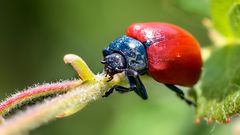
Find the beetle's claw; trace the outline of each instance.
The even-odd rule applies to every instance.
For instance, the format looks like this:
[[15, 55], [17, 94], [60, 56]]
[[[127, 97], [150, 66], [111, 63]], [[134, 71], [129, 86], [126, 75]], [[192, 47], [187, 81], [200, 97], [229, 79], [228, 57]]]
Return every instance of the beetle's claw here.
[[109, 82], [113, 79], [113, 75], [110, 75], [109, 79], [106, 81]]

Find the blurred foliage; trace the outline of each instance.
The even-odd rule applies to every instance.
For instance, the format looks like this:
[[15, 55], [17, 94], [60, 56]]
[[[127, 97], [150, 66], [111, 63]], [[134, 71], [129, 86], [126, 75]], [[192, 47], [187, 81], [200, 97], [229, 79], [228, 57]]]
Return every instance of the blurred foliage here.
[[239, 32], [240, 34], [239, 16], [236, 15], [240, 13], [240, 5], [239, 7], [240, 0], [212, 0], [211, 9], [212, 20], [215, 27], [219, 32], [228, 38], [228, 40], [236, 40], [234, 39], [240, 36]]
[[230, 117], [236, 115], [240, 111], [239, 106], [240, 101], [239, 97], [240, 79], [239, 77], [240, 73], [240, 67], [239, 63], [240, 53], [240, 47], [239, 43], [240, 39], [240, 0], [232, 0], [228, 1], [220, 0], [212, 0], [211, 3], [212, 18], [214, 27], [227, 41], [226, 43], [221, 43], [223, 46], [219, 48], [219, 44], [214, 44], [211, 48], [212, 52], [209, 58], [205, 61], [201, 81], [199, 81], [196, 93], [198, 98], [197, 103], [198, 104], [197, 111], [197, 117], [206, 118], [210, 121], [216, 121], [224, 123], [229, 123]]
[[[101, 72], [103, 66], [99, 62], [102, 58], [101, 50], [105, 47], [113, 40], [123, 34], [128, 25], [135, 22], [161, 21], [176, 24], [188, 30], [198, 39], [202, 46], [208, 46], [210, 42], [207, 36], [207, 32], [201, 23], [202, 19], [209, 16], [209, 0], [190, 0], [186, 2], [185, 0], [149, 0], [144, 1], [134, 0], [130, 1], [102, 0], [98, 1], [88, 0], [50, 0], [36, 0], [32, 1], [28, 0], [10, 0], [0, 2], [0, 73], [1, 99], [12, 93], [15, 88], [22, 89], [37, 82], [45, 82], [54, 81], [57, 79], [65, 79], [72, 78], [75, 74], [73, 70], [63, 64], [62, 57], [68, 53], [74, 53], [81, 56], [95, 72]], [[107, 99], [103, 99], [93, 103], [82, 111], [74, 115], [48, 124], [32, 132], [31, 135], [49, 135], [53, 134], [64, 135], [66, 134], [71, 135], [81, 134], [94, 135], [119, 135], [142, 134], [157, 135], [161, 134], [168, 135], [184, 135], [188, 134], [203, 135], [208, 134], [225, 135], [231, 132], [231, 125], [206, 125], [204, 122], [199, 125], [195, 125], [193, 121], [194, 117], [194, 111], [183, 102], [176, 98], [175, 94], [170, 91], [152, 79], [147, 79], [145, 82], [150, 97], [148, 101], [143, 101], [134, 93], [130, 93], [122, 95], [118, 94], [114, 94]]]
[[240, 65], [239, 61], [240, 55], [240, 44], [235, 44], [233, 45], [228, 45], [214, 50], [209, 58], [205, 63], [204, 69], [200, 85], [200, 90], [198, 90], [198, 98], [197, 117], [203, 118], [204, 117], [213, 120], [217, 120], [218, 122], [227, 123], [230, 117], [236, 114], [240, 111], [239, 105], [240, 107], [239, 89], [240, 91]]
[[229, 15], [231, 26], [231, 27], [236, 38], [239, 38], [240, 36], [240, 15], [239, 17], [240, 13], [240, 0], [239, 3], [235, 4], [234, 5], [230, 11]]

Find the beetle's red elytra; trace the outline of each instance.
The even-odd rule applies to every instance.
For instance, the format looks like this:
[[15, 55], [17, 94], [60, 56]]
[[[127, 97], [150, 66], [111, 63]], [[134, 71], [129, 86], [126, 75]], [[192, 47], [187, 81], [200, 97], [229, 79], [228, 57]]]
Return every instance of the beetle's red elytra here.
[[152, 23], [139, 23], [133, 24], [128, 27], [126, 34], [131, 37], [140, 41], [143, 43], [147, 41], [151, 43], [146, 50], [147, 51], [148, 67], [148, 73], [156, 80], [163, 83], [175, 84], [185, 86], [193, 86], [198, 80], [200, 76], [202, 64], [202, 60], [201, 55], [199, 43], [195, 40], [193, 36], [186, 31], [179, 27], [171, 24], [154, 22]]

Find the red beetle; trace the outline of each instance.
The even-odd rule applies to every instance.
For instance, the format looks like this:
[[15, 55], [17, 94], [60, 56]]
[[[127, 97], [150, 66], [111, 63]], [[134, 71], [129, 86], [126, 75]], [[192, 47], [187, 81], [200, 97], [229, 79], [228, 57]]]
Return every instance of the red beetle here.
[[102, 62], [105, 66], [105, 71], [110, 77], [109, 82], [115, 74], [125, 71], [125, 73], [128, 79], [130, 85], [129, 89], [118, 85], [112, 87], [109, 91], [105, 93], [104, 98], [112, 93], [115, 88], [116, 91], [123, 92], [134, 91], [140, 96], [144, 99], [147, 99], [147, 94], [145, 88], [138, 76], [147, 73], [151, 76], [157, 81], [165, 84], [169, 88], [177, 93], [178, 96], [185, 100], [188, 104], [192, 104], [192, 102], [185, 98], [183, 92], [177, 87], [175, 85], [187, 86], [191, 87], [197, 82], [199, 78], [201, 73], [202, 61], [199, 43], [194, 39], [192, 35], [177, 26], [170, 24], [164, 23], [153, 22], [149, 23], [139, 23], [133, 24], [129, 26], [125, 35], [111, 42], [109, 46], [103, 50], [104, 59]]

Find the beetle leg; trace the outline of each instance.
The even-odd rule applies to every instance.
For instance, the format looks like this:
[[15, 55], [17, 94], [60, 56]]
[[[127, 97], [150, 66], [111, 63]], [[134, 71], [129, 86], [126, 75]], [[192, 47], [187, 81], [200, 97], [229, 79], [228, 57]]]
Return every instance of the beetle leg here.
[[130, 84], [130, 88], [134, 90], [142, 99], [146, 100], [148, 97], [146, 90], [144, 86], [139, 77], [140, 76], [134, 76], [136, 77], [132, 76], [128, 76], [128, 79]]
[[112, 93], [114, 89], [119, 92], [122, 93], [128, 92], [130, 91], [134, 91], [141, 97], [143, 98], [141, 99], [146, 99], [148, 98], [146, 90], [138, 75], [138, 73], [134, 70], [130, 69], [126, 69], [125, 72], [128, 79], [128, 81], [130, 85], [130, 87], [128, 88], [122, 86], [116, 85], [112, 87], [109, 91], [107, 91], [103, 97], [107, 97], [108, 96]]
[[111, 89], [110, 89], [106, 92], [105, 93], [102, 97], [107, 97], [113, 92], [114, 88], [113, 86]]
[[138, 76], [138, 72], [132, 69], [125, 69], [125, 73], [127, 76], [131, 76], [136, 77]]
[[108, 97], [111, 93], [112, 95], [112, 93], [114, 89], [119, 92], [122, 93], [128, 92], [133, 90], [131, 88], [127, 88], [119, 85], [114, 85], [113, 87], [106, 92], [104, 93], [106, 94], [101, 97]]
[[165, 84], [165, 86], [169, 88], [171, 90], [175, 92], [176, 92], [177, 96], [186, 102], [187, 104], [192, 105], [196, 107], [196, 104], [194, 103], [190, 100], [186, 99], [186, 97], [184, 95], [183, 91], [179, 88], [172, 84]]
[[140, 79], [137, 71], [130, 69], [125, 69], [125, 73], [128, 77], [129, 85], [130, 83], [130, 88], [134, 90], [142, 99], [146, 99], [148, 98], [146, 90], [143, 84]]

